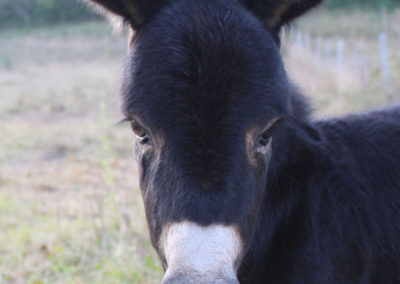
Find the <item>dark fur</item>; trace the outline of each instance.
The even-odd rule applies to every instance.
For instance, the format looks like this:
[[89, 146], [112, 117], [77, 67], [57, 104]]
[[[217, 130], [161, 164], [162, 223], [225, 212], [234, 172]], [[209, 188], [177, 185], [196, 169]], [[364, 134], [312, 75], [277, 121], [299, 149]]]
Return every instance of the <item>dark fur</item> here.
[[[146, 145], [137, 144], [136, 150], [141, 171], [140, 181], [152, 241], [166, 268], [167, 264], [158, 244], [162, 228], [172, 221], [190, 220], [202, 225], [221, 224], [238, 226], [245, 245], [242, 259], [238, 268], [238, 277], [241, 283], [400, 283], [400, 107], [333, 120], [310, 121], [306, 100], [295, 90], [287, 78], [276, 41], [281, 27], [320, 2], [313, 0], [294, 1], [258, 0], [178, 0], [173, 1], [147, 1], [152, 10], [135, 10], [141, 24], [131, 24], [137, 31], [126, 69], [123, 88], [124, 112], [128, 118], [134, 117], [148, 132], [150, 140]], [[271, 147], [265, 154], [260, 155], [257, 137], [268, 123], [276, 120]], [[111, 1], [97, 0], [102, 5], [121, 15], [130, 23], [135, 23], [136, 18], [122, 8], [128, 0]]]
[[295, 122], [285, 122], [276, 134], [272, 159], [267, 188], [267, 195], [258, 222], [256, 235], [262, 237], [252, 245], [239, 274], [244, 283], [400, 283], [400, 273], [398, 269], [400, 263], [400, 190], [400, 150], [400, 108], [394, 108], [366, 114], [349, 116], [341, 119], [303, 123]]

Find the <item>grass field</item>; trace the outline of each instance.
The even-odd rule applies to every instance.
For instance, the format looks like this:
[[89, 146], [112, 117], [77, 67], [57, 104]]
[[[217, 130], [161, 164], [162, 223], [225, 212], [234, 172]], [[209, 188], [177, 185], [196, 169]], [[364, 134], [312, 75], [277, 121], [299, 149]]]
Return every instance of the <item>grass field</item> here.
[[9, 31], [0, 38], [0, 129], [1, 133], [0, 148], [0, 283], [156, 283], [161, 276], [161, 270], [155, 256], [149, 245], [143, 211], [136, 180], [137, 168], [132, 158], [131, 135], [128, 128], [114, 126], [120, 118], [117, 90], [122, 63], [126, 49], [126, 43], [123, 39], [113, 36], [107, 24], [90, 23], [76, 26], [62, 26], [30, 31]]
[[[30, 30], [0, 30], [0, 262], [0, 283], [159, 283], [162, 273], [158, 260], [149, 242], [145, 219], [137, 182], [137, 170], [132, 153], [132, 136], [128, 126], [114, 126], [120, 118], [118, 91], [119, 79], [126, 50], [126, 40], [114, 35], [106, 23], [84, 23], [86, 24], [57, 26]], [[317, 116], [326, 116], [398, 102], [400, 98], [400, 36], [394, 27], [391, 35], [398, 40], [390, 42], [391, 84], [383, 87], [378, 70], [365, 87], [360, 86], [359, 80], [346, 70], [339, 74], [326, 62], [317, 62], [311, 52], [290, 46], [285, 47], [285, 58], [289, 74], [305, 93], [312, 96]], [[370, 19], [379, 18], [379, 14], [372, 13], [334, 14], [323, 12], [312, 16], [300, 25], [301, 29], [323, 37], [336, 36], [351, 39], [360, 36], [374, 51], [375, 39], [380, 31]]]

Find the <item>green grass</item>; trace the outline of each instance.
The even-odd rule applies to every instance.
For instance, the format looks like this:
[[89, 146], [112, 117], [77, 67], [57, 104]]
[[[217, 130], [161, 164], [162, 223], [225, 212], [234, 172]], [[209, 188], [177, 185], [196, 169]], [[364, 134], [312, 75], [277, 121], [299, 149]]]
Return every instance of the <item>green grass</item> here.
[[[114, 126], [120, 117], [118, 94], [120, 76], [127, 45], [125, 38], [114, 35], [106, 23], [94, 22], [74, 25], [63, 25], [33, 29], [14, 29], [2, 31], [0, 42], [0, 196], [0, 283], [159, 283], [162, 276], [160, 264], [150, 244], [137, 179], [138, 172], [132, 156], [132, 136], [127, 126]], [[365, 88], [361, 87], [358, 79], [346, 70], [343, 74], [337, 74], [329, 62], [318, 63], [308, 50], [299, 50], [292, 46], [286, 46], [286, 61], [290, 76], [305, 93], [311, 96], [319, 116], [341, 114], [351, 110], [360, 110], [399, 101], [400, 54], [397, 41], [391, 42], [392, 83], [388, 86], [382, 86], [379, 72], [372, 76]], [[341, 14], [338, 22], [335, 14], [321, 12], [300, 23], [301, 30], [323, 37], [343, 37], [347, 39], [362, 37], [372, 50], [376, 48], [374, 40], [379, 30], [371, 19], [379, 19], [379, 14]], [[393, 28], [393, 37], [400, 39]]]

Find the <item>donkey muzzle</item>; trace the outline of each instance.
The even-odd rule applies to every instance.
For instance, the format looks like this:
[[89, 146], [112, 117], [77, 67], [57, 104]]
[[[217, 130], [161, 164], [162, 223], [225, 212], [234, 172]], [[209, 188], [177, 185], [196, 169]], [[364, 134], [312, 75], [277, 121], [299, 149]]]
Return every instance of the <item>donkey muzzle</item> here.
[[190, 222], [181, 222], [168, 225], [163, 231], [160, 241], [160, 248], [164, 255], [168, 266], [162, 284], [178, 284], [183, 283], [192, 284], [207, 283], [230, 284], [237, 284], [239, 283], [236, 277], [236, 270], [242, 247], [242, 242], [237, 229], [233, 226], [217, 225], [203, 226]]
[[194, 274], [187, 273], [189, 274], [182, 274], [172, 275], [168, 277], [162, 281], [162, 284], [239, 284], [239, 282], [236, 278], [214, 277], [211, 275], [207, 275], [203, 276]]

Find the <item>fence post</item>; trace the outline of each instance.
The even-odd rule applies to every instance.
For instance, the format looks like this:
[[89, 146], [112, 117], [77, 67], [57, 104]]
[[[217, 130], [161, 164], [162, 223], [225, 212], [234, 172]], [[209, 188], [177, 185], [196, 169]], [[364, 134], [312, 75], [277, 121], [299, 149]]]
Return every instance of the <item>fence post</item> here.
[[340, 39], [337, 43], [337, 51], [336, 64], [336, 68], [338, 72], [341, 72], [343, 69], [343, 64], [344, 48], [344, 44], [345, 46], [344, 40]]
[[388, 60], [388, 52], [387, 41], [388, 43], [387, 34], [382, 32], [379, 36], [380, 56], [381, 66], [381, 70], [383, 78], [383, 83], [385, 84], [389, 83], [390, 75], [390, 70]]
[[355, 44], [352, 44], [351, 61], [350, 69], [353, 74], [358, 75], [359, 67], [359, 59], [357, 47]]
[[321, 65], [323, 57], [323, 45], [322, 38], [320, 37], [316, 37], [315, 42], [315, 54], [316, 60], [318, 65]]
[[385, 33], [389, 31], [389, 25], [388, 12], [386, 7], [382, 7], [381, 11], [382, 25], [382, 29]]
[[310, 49], [311, 47], [311, 39], [309, 34], [305, 34], [304, 37], [304, 44], [305, 48]]
[[334, 55], [332, 54], [334, 53], [333, 50], [334, 49], [333, 46], [332, 40], [328, 39], [326, 42], [326, 59], [327, 61], [331, 61], [331, 59], [332, 59]]
[[300, 47], [302, 47], [303, 44], [302, 35], [300, 31], [298, 31], [296, 35], [296, 45]]
[[365, 89], [366, 89], [367, 85], [368, 75], [367, 62], [366, 47], [364, 42], [360, 42], [361, 63], [361, 78], [362, 88]]

